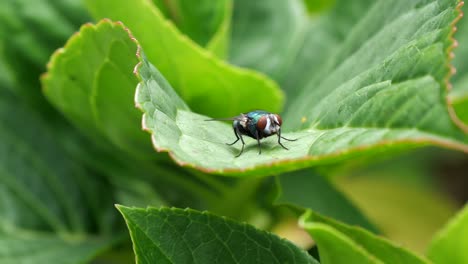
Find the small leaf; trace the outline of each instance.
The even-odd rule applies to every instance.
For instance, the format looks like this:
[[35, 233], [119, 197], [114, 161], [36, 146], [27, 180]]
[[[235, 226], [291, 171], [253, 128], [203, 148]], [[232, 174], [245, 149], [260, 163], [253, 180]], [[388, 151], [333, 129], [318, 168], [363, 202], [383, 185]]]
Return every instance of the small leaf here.
[[428, 256], [434, 263], [439, 264], [445, 263], [458, 264], [468, 263], [468, 253], [465, 248], [468, 248], [468, 205], [466, 205], [433, 239], [428, 251]]
[[[360, 247], [383, 263], [424, 263], [428, 264], [429, 262], [405, 249], [394, 245], [387, 240], [381, 237], [379, 237], [361, 228], [350, 226], [322, 216], [311, 211], [307, 211], [302, 217], [300, 223], [305, 229], [311, 233], [312, 237], [315, 229], [318, 229], [319, 235], [324, 235], [327, 239], [327, 245], [334, 245], [328, 243], [328, 239], [334, 242], [336, 235], [337, 246], [352, 247], [347, 249], [351, 252], [356, 252], [356, 247]], [[319, 254], [321, 250], [321, 246], [318, 242]], [[314, 227], [317, 223], [321, 224], [318, 228]], [[327, 251], [331, 248], [324, 247], [323, 250]], [[323, 226], [327, 226], [329, 228], [324, 228]], [[330, 254], [328, 251], [326, 255]]]
[[[179, 32], [172, 23], [165, 19], [161, 13], [149, 0], [136, 0], [132, 2], [131, 8], [127, 8], [128, 4], [127, 0], [91, 0], [87, 2], [94, 16], [100, 18], [110, 18], [117, 21], [122, 21], [132, 32], [141, 44], [149, 60], [156, 65], [161, 72], [187, 104], [196, 112], [215, 117], [226, 117], [233, 116], [246, 111], [257, 108], [277, 112], [281, 109], [283, 97], [281, 90], [274, 82], [262, 75], [252, 71], [235, 67], [222, 61], [200, 47]], [[251, 95], [255, 90], [255, 96]]]
[[277, 177], [280, 190], [276, 203], [280, 205], [282, 204], [300, 208], [301, 213], [308, 209], [321, 214], [338, 220], [351, 225], [357, 225], [372, 231], [377, 231], [374, 225], [368, 221], [356, 206], [327, 179], [310, 170], [302, 170], [283, 174]]
[[311, 223], [305, 227], [319, 247], [320, 260], [322, 264], [336, 264], [359, 263], [367, 264], [368, 263], [376, 263], [382, 264], [386, 262], [380, 261], [370, 254], [359, 245], [343, 234], [327, 225], [319, 223]]
[[252, 263], [318, 263], [304, 251], [298, 248], [291, 243], [267, 232], [258, 230], [251, 226], [213, 215], [207, 212], [200, 212], [189, 209], [172, 209], [164, 208], [160, 209], [152, 208], [142, 209], [117, 206], [127, 223], [132, 238], [137, 263]]

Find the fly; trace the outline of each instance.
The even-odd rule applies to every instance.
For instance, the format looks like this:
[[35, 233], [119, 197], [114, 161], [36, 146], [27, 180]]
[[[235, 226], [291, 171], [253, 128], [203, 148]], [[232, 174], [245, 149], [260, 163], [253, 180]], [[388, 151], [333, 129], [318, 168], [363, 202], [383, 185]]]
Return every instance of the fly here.
[[225, 143], [230, 146], [236, 143], [241, 139], [242, 145], [240, 153], [235, 157], [239, 157], [243, 153], [245, 144], [244, 140], [242, 136], [245, 135], [257, 140], [259, 154], [261, 154], [261, 147], [260, 140], [267, 137], [274, 135], [278, 135], [278, 143], [283, 149], [289, 150], [281, 143], [281, 139], [289, 141], [295, 141], [298, 139], [289, 139], [281, 136], [281, 130], [282, 120], [279, 115], [260, 110], [255, 110], [235, 117], [222, 119], [211, 119], [206, 121], [219, 120], [233, 120], [233, 130], [235, 135], [237, 139], [231, 143]]

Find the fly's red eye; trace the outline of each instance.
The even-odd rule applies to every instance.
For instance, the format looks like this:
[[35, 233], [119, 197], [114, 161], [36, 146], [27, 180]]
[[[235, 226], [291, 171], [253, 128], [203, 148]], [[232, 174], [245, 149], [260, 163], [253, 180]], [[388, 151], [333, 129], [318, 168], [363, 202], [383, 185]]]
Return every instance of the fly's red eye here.
[[279, 126], [283, 125], [282, 124], [282, 120], [281, 117], [277, 114], [275, 114], [276, 117], [278, 121]]
[[259, 119], [257, 123], [257, 129], [261, 131], [263, 131], [265, 128], [267, 124], [267, 116], [263, 116], [260, 118]]

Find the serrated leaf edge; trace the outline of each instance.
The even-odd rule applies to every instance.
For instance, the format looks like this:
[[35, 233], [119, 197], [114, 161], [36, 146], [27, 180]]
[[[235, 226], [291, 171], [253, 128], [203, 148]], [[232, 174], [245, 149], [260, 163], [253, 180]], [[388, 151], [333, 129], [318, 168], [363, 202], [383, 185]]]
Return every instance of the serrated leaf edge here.
[[464, 15], [462, 8], [464, 4], [464, 1], [459, 1], [455, 9], [458, 14], [454, 21], [450, 24], [451, 30], [449, 34], [449, 39], [451, 43], [447, 50], [448, 61], [447, 66], [449, 69], [448, 73], [445, 78], [444, 81], [446, 88], [446, 101], [449, 115], [454, 123], [466, 134], [468, 134], [468, 124], [464, 123], [458, 116], [454, 108], [452, 99], [449, 95], [452, 89], [452, 85], [450, 81], [451, 77], [456, 73], [456, 69], [451, 62], [455, 56], [453, 50], [458, 47], [458, 43], [454, 36], [454, 35], [457, 30], [456, 25]]
[[[272, 236], [279, 240], [279, 242], [295, 246], [300, 251], [307, 256], [308, 254], [306, 251], [296, 246], [290, 241], [275, 234], [255, 227], [245, 222], [240, 222], [229, 218], [224, 216], [220, 216], [212, 213], [208, 211], [200, 211], [189, 208], [184, 209], [175, 207], [167, 207], [163, 206], [158, 208], [149, 206], [145, 208], [133, 207], [135, 206], [130, 207], [118, 204], [114, 205], [123, 217], [128, 227], [130, 222], [126, 217], [125, 210], [138, 210], [144, 212], [149, 212], [152, 210], [160, 211], [177, 212], [185, 213], [192, 214], [190, 213], [199, 214], [205, 216], [210, 216], [218, 218], [222, 221], [241, 226], [245, 230], [246, 228], [250, 228], [255, 231], [267, 236]], [[135, 251], [135, 242], [133, 236], [131, 236], [132, 243]], [[313, 257], [309, 257], [313, 260], [316, 261]], [[136, 261], [138, 258], [135, 253]]]

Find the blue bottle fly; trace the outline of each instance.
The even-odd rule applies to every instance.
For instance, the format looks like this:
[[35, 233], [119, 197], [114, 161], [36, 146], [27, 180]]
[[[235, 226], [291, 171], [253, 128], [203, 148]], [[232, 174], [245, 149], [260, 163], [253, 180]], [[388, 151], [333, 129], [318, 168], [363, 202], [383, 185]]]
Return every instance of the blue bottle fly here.
[[243, 153], [245, 144], [244, 140], [242, 136], [245, 135], [257, 140], [259, 154], [261, 154], [261, 147], [260, 140], [267, 137], [274, 135], [278, 135], [278, 143], [283, 149], [289, 150], [281, 143], [281, 139], [289, 141], [294, 141], [298, 139], [288, 139], [282, 136], [281, 135], [281, 130], [282, 120], [279, 115], [260, 110], [256, 110], [234, 117], [230, 118], [216, 119], [211, 119], [207, 121], [216, 120], [232, 120], [234, 133], [237, 139], [231, 143], [225, 143], [228, 145], [232, 145], [236, 143], [241, 139], [242, 145], [240, 153], [235, 157], [239, 157]]

